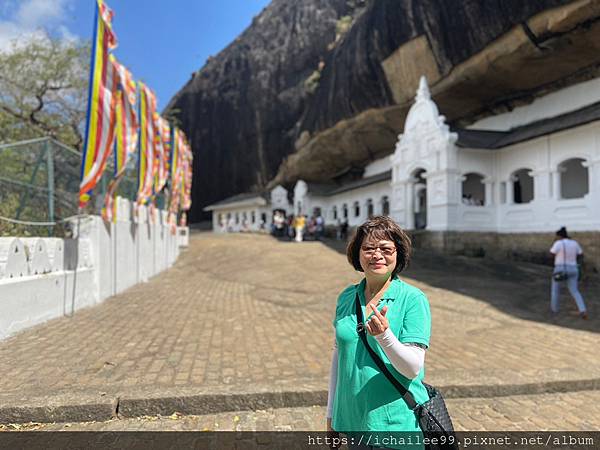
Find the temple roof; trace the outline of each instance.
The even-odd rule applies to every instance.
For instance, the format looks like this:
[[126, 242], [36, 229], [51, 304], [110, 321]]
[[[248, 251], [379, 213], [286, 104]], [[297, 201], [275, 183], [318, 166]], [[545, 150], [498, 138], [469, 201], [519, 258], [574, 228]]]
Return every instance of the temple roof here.
[[533, 122], [529, 124], [517, 127], [507, 131], [482, 130], [472, 129], [453, 129], [458, 135], [457, 146], [467, 148], [490, 149], [490, 150], [497, 149], [578, 126], [580, 126], [600, 119], [600, 101], [571, 112]]

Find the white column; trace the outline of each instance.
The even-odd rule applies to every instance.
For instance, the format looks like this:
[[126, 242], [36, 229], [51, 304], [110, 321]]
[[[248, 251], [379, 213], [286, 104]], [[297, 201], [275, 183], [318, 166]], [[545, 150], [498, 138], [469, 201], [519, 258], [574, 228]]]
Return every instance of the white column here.
[[493, 182], [491, 178], [484, 178], [483, 182], [485, 187], [485, 199], [484, 206], [490, 206], [494, 204], [493, 199]]
[[218, 213], [213, 210], [211, 214], [212, 214], [212, 228], [214, 232], [218, 232]]
[[582, 166], [587, 169], [588, 175], [588, 195], [595, 190], [595, 180], [598, 178], [594, 171], [600, 170], [600, 160], [594, 162], [582, 161]]
[[547, 200], [552, 199], [551, 178], [551, 171], [547, 169], [542, 169], [537, 171], [532, 171], [531, 174], [534, 178], [534, 201], [541, 200]]
[[458, 175], [460, 176], [457, 176], [457, 181], [456, 185], [457, 187], [456, 193], [457, 191], [459, 198], [459, 203], [462, 204], [463, 192], [463, 183], [466, 181], [467, 177], [463, 175], [463, 176]]
[[516, 181], [516, 177], [512, 176], [510, 176], [507, 181], [506, 184], [506, 204], [510, 205], [515, 203], [514, 202], [514, 182]]
[[408, 180], [406, 192], [405, 201], [406, 224], [407, 224], [406, 228], [410, 230], [415, 229], [414, 208], [414, 204], [415, 184], [416, 180], [412, 178]]
[[551, 171], [552, 177], [552, 199], [557, 200], [561, 198], [561, 192], [560, 194], [561, 185], [560, 180], [561, 176], [560, 173], [561, 173], [559, 169], [558, 169]]

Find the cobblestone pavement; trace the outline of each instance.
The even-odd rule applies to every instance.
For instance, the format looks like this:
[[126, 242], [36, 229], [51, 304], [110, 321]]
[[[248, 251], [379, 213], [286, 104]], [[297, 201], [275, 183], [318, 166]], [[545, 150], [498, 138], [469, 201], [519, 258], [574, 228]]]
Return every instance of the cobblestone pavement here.
[[[87, 401], [115, 396], [132, 398], [154, 396], [177, 389], [199, 393], [247, 393], [309, 385], [326, 390], [333, 336], [331, 323], [337, 295], [347, 284], [357, 282], [361, 276], [352, 270], [335, 244], [281, 242], [263, 235], [216, 235], [202, 232], [191, 236], [190, 246], [171, 269], [95, 307], [76, 312], [75, 316], [56, 319], [0, 342], [0, 405], [49, 404], [52, 399], [86, 397]], [[427, 380], [433, 384], [452, 388], [458, 386], [484, 387], [488, 397], [497, 386], [522, 384], [533, 388], [546, 382], [571, 382], [600, 379], [600, 360], [597, 356], [600, 321], [598, 284], [588, 283], [582, 288], [592, 317], [586, 322], [576, 317], [572, 300], [563, 299], [563, 311], [557, 319], [548, 317], [549, 268], [531, 264], [503, 264], [480, 259], [438, 256], [419, 251], [405, 278], [425, 291], [431, 303], [433, 326], [431, 345], [427, 355]]]
[[[447, 405], [457, 431], [550, 431], [554, 430], [589, 431], [600, 429], [600, 391], [584, 391], [572, 393], [529, 395], [489, 398], [449, 399]], [[321, 406], [272, 409], [252, 411], [241, 411], [199, 416], [187, 416], [175, 413], [170, 416], [146, 416], [122, 420], [116, 419], [104, 422], [0, 425], [0, 431], [26, 430], [67, 431], [325, 431], [325, 407]]]

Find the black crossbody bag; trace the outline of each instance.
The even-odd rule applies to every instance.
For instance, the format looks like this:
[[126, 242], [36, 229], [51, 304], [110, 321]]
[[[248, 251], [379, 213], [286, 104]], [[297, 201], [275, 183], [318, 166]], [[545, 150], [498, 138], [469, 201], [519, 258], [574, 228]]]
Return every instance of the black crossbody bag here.
[[403, 386], [388, 369], [385, 364], [370, 346], [367, 339], [364, 323], [364, 319], [358, 293], [355, 298], [357, 322], [357, 331], [359, 335], [370, 355], [381, 371], [402, 395], [402, 397], [408, 406], [415, 414], [424, 437], [428, 440], [425, 446], [428, 450], [445, 449], [443, 450], [458, 449], [457, 441], [454, 432], [454, 428], [441, 393], [433, 386], [423, 383], [429, 396], [429, 400], [421, 405], [416, 402], [412, 393]]

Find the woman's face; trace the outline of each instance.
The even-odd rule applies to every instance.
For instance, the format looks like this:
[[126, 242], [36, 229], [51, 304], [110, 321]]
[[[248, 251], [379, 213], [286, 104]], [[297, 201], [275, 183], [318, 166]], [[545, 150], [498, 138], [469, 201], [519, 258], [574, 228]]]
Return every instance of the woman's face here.
[[361, 267], [366, 275], [372, 275], [385, 276], [391, 274], [396, 266], [397, 258], [397, 252], [394, 242], [390, 240], [378, 240], [368, 236], [362, 240], [359, 257]]

